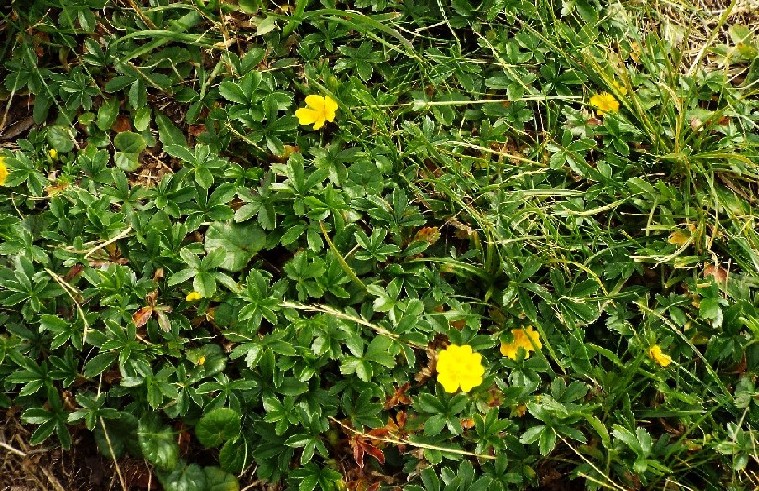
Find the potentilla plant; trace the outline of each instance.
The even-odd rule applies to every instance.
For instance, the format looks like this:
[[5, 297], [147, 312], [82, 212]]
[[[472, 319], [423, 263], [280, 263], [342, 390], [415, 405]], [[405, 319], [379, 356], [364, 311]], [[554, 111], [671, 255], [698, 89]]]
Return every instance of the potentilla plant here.
[[[759, 246], [756, 224], [759, 102], [757, 96], [759, 37], [737, 22], [736, 4], [712, 19], [694, 8], [690, 31], [675, 11], [651, 5], [552, 2], [304, 1], [275, 6], [253, 0], [176, 2], [153, 0], [59, 2], [14, 0], [2, 10], [0, 152], [0, 398], [6, 423], [28, 431], [7, 442], [10, 459], [39, 444], [68, 450], [85, 476], [95, 458], [114, 470], [113, 489], [140, 488], [157, 481], [167, 491], [237, 490], [261, 485], [279, 489], [365, 490], [660, 489], [755, 489], [756, 478]], [[80, 485], [63, 474], [56, 477], [67, 490]], [[145, 481], [129, 469], [145, 461]]]

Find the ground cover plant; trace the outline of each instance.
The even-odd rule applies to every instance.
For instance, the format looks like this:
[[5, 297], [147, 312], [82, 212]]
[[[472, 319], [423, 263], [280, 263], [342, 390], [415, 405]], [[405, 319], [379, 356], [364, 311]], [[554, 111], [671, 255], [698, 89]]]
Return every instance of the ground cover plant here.
[[[1, 484], [35, 468], [33, 445], [64, 456], [80, 453], [76, 475], [46, 471], [39, 486], [70, 489], [158, 489], [191, 491], [251, 489], [439, 491], [545, 489], [755, 489], [759, 484], [757, 447], [759, 350], [757, 192], [759, 177], [759, 18], [750, 1], [708, 6], [587, 1], [295, 0], [293, 4], [253, 0], [12, 0], [0, 10], [0, 323], [0, 406], [3, 414]], [[109, 472], [95, 484], [89, 461], [105, 463]]]

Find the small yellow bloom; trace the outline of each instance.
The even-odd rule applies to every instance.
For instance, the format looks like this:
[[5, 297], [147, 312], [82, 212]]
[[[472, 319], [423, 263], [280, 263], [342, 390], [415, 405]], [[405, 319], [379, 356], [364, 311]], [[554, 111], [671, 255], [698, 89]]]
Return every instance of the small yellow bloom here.
[[198, 359], [197, 364], [203, 366], [206, 360], [205, 356], [203, 356], [201, 355]]
[[438, 354], [437, 367], [438, 376], [437, 379], [441, 384], [446, 392], [453, 393], [460, 387], [463, 392], [468, 392], [482, 383], [485, 369], [482, 364], [482, 355], [473, 352], [470, 345], [466, 345], [460, 346], [452, 344]]
[[500, 352], [511, 359], [516, 361], [519, 348], [523, 348], [525, 351], [525, 359], [530, 357], [530, 352], [543, 347], [539, 337], [539, 334], [531, 325], [524, 329], [516, 329], [512, 330], [513, 340], [511, 343], [502, 343], [501, 345]]
[[672, 361], [672, 358], [668, 355], [664, 353], [659, 345], [654, 345], [649, 348], [648, 353], [651, 358], [658, 364], [663, 367], [667, 367]]
[[2, 156], [0, 156], [0, 186], [3, 186], [5, 183], [8, 175], [8, 171], [7, 166], [5, 162], [6, 158]]
[[313, 124], [313, 129], [317, 130], [323, 127], [326, 121], [333, 122], [335, 118], [338, 107], [337, 103], [330, 96], [324, 96], [310, 95], [305, 98], [305, 102], [307, 107], [296, 110], [294, 115], [299, 119], [299, 124], [304, 125]]
[[590, 102], [591, 106], [595, 107], [597, 111], [598, 115], [603, 115], [608, 112], [611, 113], [619, 111], [619, 103], [614, 97], [614, 96], [606, 92], [602, 92], [604, 93], [594, 95], [591, 97]]
[[690, 235], [684, 231], [680, 230], [676, 230], [671, 233], [668, 239], [668, 243], [673, 245], [682, 246], [686, 244], [690, 239]]
[[191, 302], [199, 300], [202, 298], [201, 294], [198, 292], [194, 291], [187, 294], [186, 299], [187, 302]]
[[58, 155], [58, 153], [56, 149], [50, 149], [48, 152], [49, 157], [52, 159], [56, 159]]
[[627, 88], [625, 87], [621, 84], [613, 80], [612, 85], [620, 95], [624, 96], [627, 95]]

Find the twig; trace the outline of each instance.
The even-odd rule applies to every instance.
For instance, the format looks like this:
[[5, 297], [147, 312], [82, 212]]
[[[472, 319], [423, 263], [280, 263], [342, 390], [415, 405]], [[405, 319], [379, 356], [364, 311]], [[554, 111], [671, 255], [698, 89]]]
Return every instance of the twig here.
[[112, 238], [99, 245], [94, 248], [87, 251], [84, 257], [88, 258], [97, 251], [102, 249], [115, 242], [128, 236], [132, 229], [131, 225], [124, 230]]
[[405, 439], [396, 439], [383, 437], [379, 437], [364, 433], [354, 429], [329, 415], [329, 419], [336, 423], [346, 430], [356, 435], [369, 439], [397, 445], [406, 445], [427, 450], [437, 450], [443, 452], [474, 457], [487, 460], [495, 460], [498, 458], [492, 455], [480, 454], [463, 450], [453, 449], [423, 443], [415, 442]]
[[77, 311], [83, 322], [83, 326], [82, 343], [86, 342], [86, 338], [89, 329], [89, 325], [84, 312], [76, 296], [81, 296], [81, 293], [76, 288], [69, 284], [62, 278], [50, 269], [45, 266], [44, 270], [64, 289], [76, 306]]
[[[627, 489], [617, 484], [613, 481], [607, 476], [592, 462], [583, 455], [576, 450], [566, 439], [557, 433], [557, 435], [561, 441], [575, 453], [582, 460], [608, 481], [607, 485], [601, 482], [595, 481], [597, 484], [601, 484], [611, 488], [616, 489], [623, 491], [628, 491]], [[590, 476], [584, 475], [588, 479], [594, 480]]]
[[354, 283], [360, 287], [363, 291], [367, 291], [366, 285], [361, 281], [342, 255], [336, 247], [329, 236], [323, 221], [319, 221], [319, 225], [324, 237], [330, 248], [335, 254], [340, 265], [343, 270], [351, 279]]
[[306, 305], [289, 302], [281, 302], [279, 306], [310, 312], [317, 312], [331, 315], [341, 319], [351, 321], [369, 328], [381, 335], [386, 336], [396, 341], [405, 343], [415, 348], [422, 349], [427, 349], [424, 345], [410, 341], [401, 341], [398, 335], [391, 332], [384, 328], [371, 323], [360, 317], [350, 315], [330, 307], [323, 305]]
[[151, 29], [156, 29], [156, 25], [149, 19], [138, 5], [132, 0], [125, 0], [135, 12], [146, 25]]
[[104, 421], [101, 416], [99, 419], [108, 447], [110, 455], [114, 463], [119, 480], [123, 491], [128, 491], [128, 487], [126, 486], [126, 482], [122, 473], [114, 452], [108, 432], [105, 426]]
[[23, 457], [26, 457], [27, 455], [26, 453], [11, 446], [3, 442], [0, 442], [0, 447], [1, 447], [16, 455]]

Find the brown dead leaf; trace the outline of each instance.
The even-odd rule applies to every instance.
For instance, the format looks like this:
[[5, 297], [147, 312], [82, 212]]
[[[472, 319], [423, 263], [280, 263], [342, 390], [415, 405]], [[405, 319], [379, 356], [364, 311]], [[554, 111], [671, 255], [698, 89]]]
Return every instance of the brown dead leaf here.
[[71, 267], [64, 277], [64, 281], [67, 283], [71, 281], [75, 278], [81, 273], [84, 268], [85, 267], [81, 264], [75, 264], [75, 265]]
[[188, 133], [194, 137], [196, 137], [200, 135], [206, 131], [206, 127], [203, 123], [198, 125], [190, 125], [188, 128]]
[[441, 236], [440, 231], [437, 227], [422, 227], [416, 234], [413, 241], [426, 241], [431, 245], [435, 243], [439, 240]]
[[461, 425], [463, 429], [470, 429], [474, 427], [475, 425], [475, 421], [471, 418], [464, 418], [460, 420]]
[[364, 469], [364, 459], [367, 454], [373, 457], [381, 464], [385, 464], [385, 459], [383, 451], [374, 445], [372, 441], [363, 435], [355, 434], [350, 437], [349, 441], [353, 452], [353, 456], [356, 463], [360, 468]]
[[113, 132], [119, 133], [132, 130], [131, 122], [129, 117], [124, 115], [119, 115], [114, 123], [111, 128]]
[[707, 264], [704, 268], [703, 274], [704, 278], [713, 277], [718, 284], [722, 286], [726, 285], [728, 278], [728, 271], [720, 266], [716, 266], [712, 264]]
[[145, 306], [136, 311], [133, 315], [133, 321], [136, 327], [142, 327], [146, 325], [148, 321], [151, 317], [153, 313], [153, 306]]
[[411, 399], [406, 393], [410, 386], [408, 382], [395, 389], [394, 394], [386, 400], [384, 407], [386, 410], [394, 407], [398, 405], [407, 405], [412, 403]]

